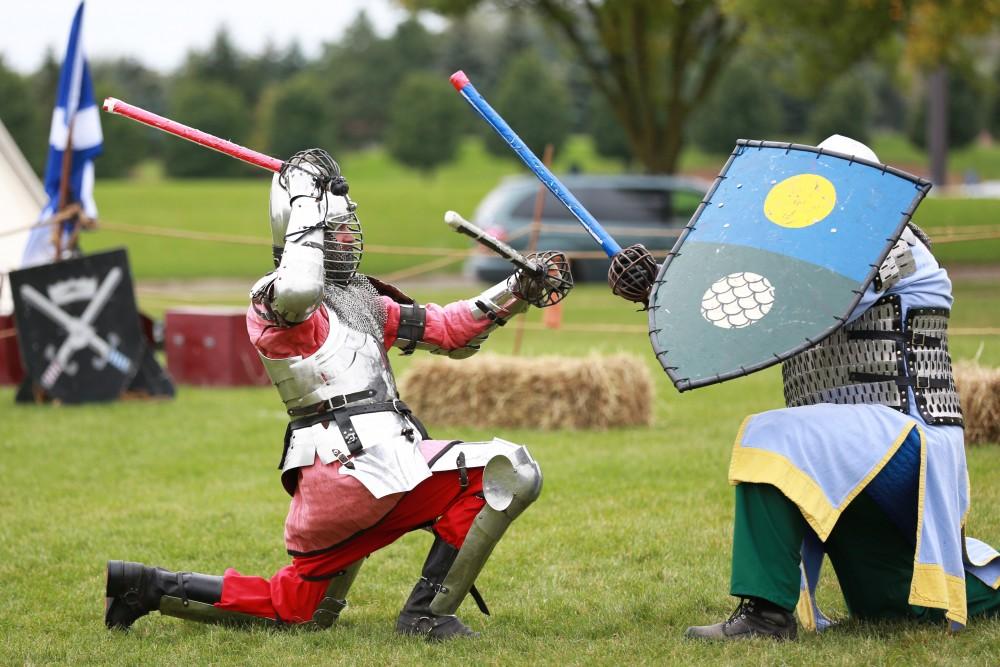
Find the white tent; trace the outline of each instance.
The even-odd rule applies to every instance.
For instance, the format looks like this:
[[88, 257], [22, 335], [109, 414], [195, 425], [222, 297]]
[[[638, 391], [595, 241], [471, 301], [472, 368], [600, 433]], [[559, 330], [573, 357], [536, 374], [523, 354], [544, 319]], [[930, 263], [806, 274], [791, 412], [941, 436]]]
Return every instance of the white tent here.
[[0, 120], [0, 281], [2, 285], [0, 292], [0, 314], [9, 314], [13, 309], [7, 272], [20, 268], [22, 256], [29, 232], [26, 228], [36, 222], [47, 200], [42, 184]]

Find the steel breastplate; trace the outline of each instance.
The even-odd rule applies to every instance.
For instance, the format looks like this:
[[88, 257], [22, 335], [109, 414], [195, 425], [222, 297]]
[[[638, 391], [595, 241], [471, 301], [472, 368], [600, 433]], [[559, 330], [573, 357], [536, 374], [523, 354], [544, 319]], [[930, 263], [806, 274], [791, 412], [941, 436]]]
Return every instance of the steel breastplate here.
[[383, 345], [369, 334], [355, 330], [342, 321], [331, 308], [325, 306], [329, 317], [330, 329], [327, 338], [317, 351], [305, 358], [299, 356], [283, 359], [272, 359], [260, 354], [263, 365], [287, 408], [301, 408], [335, 397], [368, 390], [374, 391], [373, 397], [357, 403], [388, 401], [399, 397], [394, 379]]
[[856, 320], [840, 329], [820, 343], [786, 361], [782, 369], [786, 405], [792, 407], [822, 403], [847, 404], [881, 404], [905, 413], [910, 411], [908, 388], [913, 388], [917, 411], [928, 424], [963, 425], [958, 394], [954, 383], [947, 339], [948, 310], [937, 308], [911, 308], [903, 321], [900, 299], [896, 294], [882, 298]]

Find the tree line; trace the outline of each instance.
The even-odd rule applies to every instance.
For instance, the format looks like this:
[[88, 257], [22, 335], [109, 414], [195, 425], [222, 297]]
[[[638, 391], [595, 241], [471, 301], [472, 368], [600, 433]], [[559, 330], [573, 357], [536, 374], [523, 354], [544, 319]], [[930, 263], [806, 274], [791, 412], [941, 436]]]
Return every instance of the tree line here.
[[[513, 156], [452, 90], [446, 79], [456, 69], [465, 69], [477, 87], [538, 154], [547, 142], [559, 149], [570, 134], [589, 134], [599, 154], [621, 160], [635, 170], [673, 172], [683, 147], [694, 145], [709, 153], [728, 153], [738, 137], [815, 142], [837, 131], [867, 142], [876, 130], [898, 131], [922, 148], [928, 135], [926, 65], [947, 66], [947, 143], [953, 148], [968, 144], [984, 130], [1000, 137], [1000, 73], [993, 44], [995, 25], [968, 22], [964, 0], [810, 3], [779, 12], [767, 0], [688, 0], [666, 3], [653, 0], [559, 1], [402, 0], [410, 9], [436, 11], [449, 19], [443, 30], [432, 32], [413, 16], [386, 36], [378, 35], [363, 10], [343, 34], [310, 59], [297, 43], [250, 53], [240, 50], [223, 27], [207, 49], [191, 51], [176, 72], [158, 73], [131, 59], [90, 62], [97, 95], [118, 97], [198, 128], [282, 158], [304, 147], [323, 146], [335, 155], [380, 144], [401, 163], [428, 172], [453, 158], [463, 135], [481, 134], [489, 151], [503, 157]], [[158, 160], [173, 178], [241, 177], [255, 172], [245, 165], [121, 119], [104, 118], [105, 154], [97, 165], [101, 176], [125, 177], [144, 161]], [[25, 76], [0, 63], [0, 116], [34, 167], [41, 173], [47, 150], [48, 125], [59, 72], [57, 56], [50, 52], [38, 70]], [[930, 8], [936, 23], [953, 27], [943, 36], [912, 30], [917, 14]], [[979, 16], [997, 0], [970, 4]]]

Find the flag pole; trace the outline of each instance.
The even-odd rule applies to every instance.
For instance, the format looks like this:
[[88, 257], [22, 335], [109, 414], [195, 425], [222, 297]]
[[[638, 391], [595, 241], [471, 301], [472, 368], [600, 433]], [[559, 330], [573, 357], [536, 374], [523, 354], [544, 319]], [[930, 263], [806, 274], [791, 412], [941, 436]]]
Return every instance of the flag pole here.
[[[72, 140], [73, 128], [76, 109], [68, 120], [68, 129], [66, 143], [62, 157], [59, 196], [58, 205], [54, 217], [63, 212], [69, 204], [68, 200], [70, 196], [69, 189], [69, 181], [72, 164]], [[52, 242], [55, 252], [54, 263], [62, 260], [62, 248], [63, 226], [67, 221], [64, 219], [52, 225], [51, 236]]]

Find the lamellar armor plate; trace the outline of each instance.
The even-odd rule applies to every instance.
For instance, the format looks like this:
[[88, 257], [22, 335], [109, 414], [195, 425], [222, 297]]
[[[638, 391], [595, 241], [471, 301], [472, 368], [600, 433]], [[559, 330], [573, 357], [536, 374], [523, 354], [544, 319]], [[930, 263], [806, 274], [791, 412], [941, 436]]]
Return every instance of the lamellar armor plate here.
[[820, 343], [786, 361], [782, 368], [786, 404], [791, 407], [821, 403], [850, 404], [881, 404], [905, 413], [909, 412], [909, 389], [913, 390], [917, 411], [928, 424], [963, 425], [962, 414], [953, 376], [947, 338], [948, 310], [941, 308], [909, 308], [904, 321], [899, 295], [890, 295], [880, 299], [860, 317], [840, 329]]

